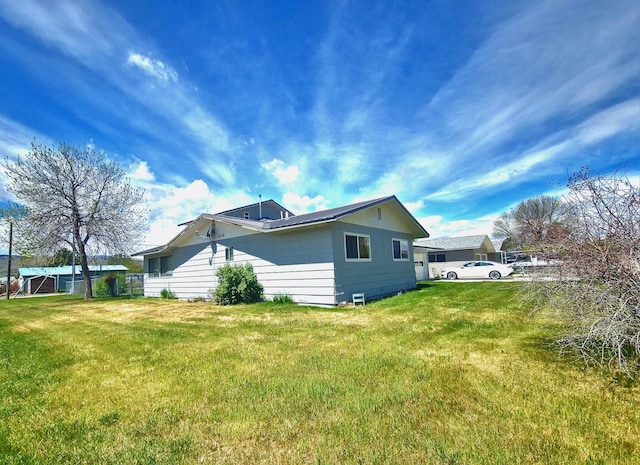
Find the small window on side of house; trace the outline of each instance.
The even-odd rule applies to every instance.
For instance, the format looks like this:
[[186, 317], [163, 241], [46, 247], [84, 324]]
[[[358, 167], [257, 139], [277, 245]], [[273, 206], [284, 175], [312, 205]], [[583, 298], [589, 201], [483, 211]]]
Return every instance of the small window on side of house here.
[[370, 235], [362, 235], [345, 233], [345, 257], [346, 261], [371, 261]]
[[439, 262], [446, 262], [446, 258], [445, 254], [429, 254], [428, 258], [428, 262], [432, 263]]
[[170, 255], [168, 256], [160, 257], [160, 275], [163, 276], [171, 276], [173, 273], [173, 269], [172, 256]]
[[160, 262], [158, 257], [154, 257], [156, 258], [149, 258], [147, 262], [147, 271], [150, 277], [159, 277], [160, 275]]
[[249, 212], [244, 212], [244, 219], [249, 219]]
[[228, 261], [233, 261], [234, 259], [234, 251], [233, 247], [227, 247], [225, 250], [225, 260]]
[[150, 258], [149, 258], [147, 263], [147, 271], [150, 277], [171, 276], [173, 273], [173, 268], [172, 255]]
[[409, 249], [408, 240], [402, 239], [392, 239], [392, 243], [393, 259], [395, 261], [405, 261], [409, 259]]

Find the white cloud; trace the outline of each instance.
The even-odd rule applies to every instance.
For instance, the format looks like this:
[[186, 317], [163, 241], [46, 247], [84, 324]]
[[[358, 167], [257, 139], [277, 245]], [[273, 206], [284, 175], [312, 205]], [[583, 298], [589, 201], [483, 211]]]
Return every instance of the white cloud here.
[[15, 26], [27, 30], [47, 43], [51, 44], [64, 53], [86, 63], [94, 62], [102, 56], [110, 54], [121, 35], [115, 34], [109, 26], [116, 26], [113, 21], [116, 17], [111, 11], [97, 3], [89, 1], [79, 2], [75, 0], [58, 0], [53, 8], [49, 1], [22, 0], [18, 2], [7, 0], [0, 0], [0, 15]]
[[299, 168], [295, 165], [285, 166], [285, 164], [282, 160], [274, 159], [269, 162], [261, 164], [262, 168], [277, 178], [279, 183], [285, 185], [294, 183], [300, 174]]
[[326, 208], [326, 200], [322, 195], [318, 195], [312, 198], [306, 195], [302, 196], [296, 193], [288, 192], [283, 195], [283, 205], [288, 209], [297, 214], [321, 210]]
[[146, 189], [146, 199], [149, 206], [149, 228], [148, 232], [140, 245], [140, 250], [165, 244], [179, 233], [183, 228], [178, 225], [194, 219], [203, 213], [217, 213], [241, 206], [257, 202], [257, 198], [253, 198], [243, 191], [226, 191], [214, 192], [204, 180], [198, 179], [179, 186], [154, 182], [140, 181], [141, 186]]
[[[525, 180], [550, 175], [553, 168], [562, 160], [567, 160], [574, 155], [602, 141], [615, 136], [636, 131], [640, 128], [640, 98], [635, 98], [602, 110], [576, 126], [565, 129], [548, 137], [512, 161], [493, 168], [490, 172], [450, 183], [426, 197], [433, 200], [453, 201], [462, 199], [478, 191], [494, 189], [499, 190], [510, 187]], [[587, 164], [589, 160], [585, 157], [581, 162]]]
[[148, 75], [158, 79], [166, 83], [170, 81], [175, 83], [178, 79], [178, 75], [175, 70], [161, 61], [150, 58], [134, 52], [129, 52], [127, 63], [139, 68]]
[[129, 166], [128, 172], [128, 176], [133, 179], [139, 181], [145, 181], [150, 182], [155, 180], [155, 176], [150, 170], [147, 161], [139, 161]]
[[416, 218], [429, 233], [431, 238], [448, 237], [458, 237], [472, 235], [486, 235], [491, 236], [493, 229], [493, 225], [499, 214], [488, 215], [474, 219], [464, 219], [448, 221], [443, 217], [438, 215]]
[[30, 142], [35, 139], [36, 143], [41, 144], [50, 145], [51, 141], [46, 137], [39, 133], [3, 115], [0, 115], [0, 145], [5, 155], [23, 155], [31, 150]]
[[640, 98], [635, 98], [606, 109], [596, 114], [583, 123], [578, 127], [577, 142], [583, 145], [594, 144], [621, 133], [636, 131], [640, 128]]
[[203, 180], [195, 180], [190, 183], [181, 187], [165, 184], [160, 184], [148, 182], [143, 184], [146, 190], [146, 199], [148, 203], [150, 212], [149, 217], [149, 230], [141, 245], [141, 249], [165, 244], [179, 233], [182, 228], [177, 225], [196, 218], [200, 213], [222, 211], [228, 209], [228, 205], [224, 200], [217, 197]]
[[[92, 0], [58, 0], [54, 9], [46, 2], [35, 0], [23, 0], [16, 2], [0, 0], [0, 16], [9, 23], [39, 39], [51, 50], [51, 64], [68, 72], [73, 83], [77, 99], [89, 103], [105, 113], [122, 117], [123, 106], [130, 123], [146, 134], [160, 139], [166, 147], [193, 147], [183, 154], [205, 174], [225, 186], [233, 182], [233, 172], [228, 168], [233, 158], [233, 147], [229, 144], [230, 136], [223, 123], [195, 97], [190, 83], [179, 84], [177, 72], [166, 62], [150, 57], [160, 54], [114, 9]], [[171, 86], [150, 86], [147, 79], [139, 79], [138, 69], [161, 82], [176, 84]], [[30, 52], [15, 58], [22, 60], [26, 66], [32, 66], [33, 59], [44, 60], [29, 49], [24, 49]], [[110, 92], [105, 95], [95, 92], [95, 79], [103, 80]], [[68, 85], [53, 79], [52, 83], [67, 89]], [[129, 72], [123, 72], [123, 56], [128, 64]], [[67, 56], [70, 60], [60, 60], [56, 52]], [[150, 54], [142, 54], [134, 50], [151, 50]], [[96, 120], [91, 123], [100, 126], [101, 120]], [[160, 151], [159, 156], [173, 156]], [[83, 69], [88, 70], [90, 74], [79, 72]], [[115, 98], [120, 105], [114, 104]], [[172, 131], [167, 130], [168, 123]]]
[[[635, 43], [640, 39], [640, 30], [637, 26], [640, 12], [637, 2], [620, 2], [603, 9], [595, 4], [577, 5], [573, 2], [552, 0], [526, 4], [525, 9], [504, 23], [499, 24], [469, 60], [423, 109], [422, 114], [437, 147], [458, 162], [441, 179], [453, 179], [452, 183], [441, 182], [439, 189], [429, 197], [447, 200], [459, 200], [481, 189], [492, 188], [499, 190], [548, 176], [553, 170], [557, 175], [560, 162], [565, 166], [579, 162], [585, 155], [580, 150], [603, 140], [636, 130], [640, 120], [637, 99], [632, 99], [608, 110], [593, 121], [579, 122], [607, 99], [624, 97], [620, 90], [631, 89], [640, 69]], [[547, 128], [562, 128], [550, 136]]]
[[403, 202], [403, 204], [407, 210], [413, 214], [424, 207], [424, 202], [420, 200], [419, 201], [413, 202]]

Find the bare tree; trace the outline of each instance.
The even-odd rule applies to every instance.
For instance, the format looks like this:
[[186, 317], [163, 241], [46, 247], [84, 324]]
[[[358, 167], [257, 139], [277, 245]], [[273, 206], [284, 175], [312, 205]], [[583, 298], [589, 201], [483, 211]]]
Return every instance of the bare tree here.
[[142, 204], [144, 192], [132, 186], [125, 176], [124, 170], [91, 145], [80, 149], [64, 144], [52, 147], [32, 143], [30, 152], [13, 160], [5, 160], [9, 180], [7, 187], [26, 208], [29, 212], [18, 224], [17, 244], [23, 250], [49, 255], [58, 248], [68, 246], [79, 257], [85, 288], [85, 299], [92, 299], [92, 289], [89, 270], [88, 257], [91, 252], [102, 251], [116, 253], [126, 253], [136, 243], [146, 224], [146, 211]]
[[560, 259], [557, 265], [535, 274], [530, 294], [540, 299], [539, 303], [554, 310], [564, 324], [564, 334], [557, 341], [562, 352], [578, 354], [588, 364], [606, 365], [623, 371], [631, 378], [640, 372], [640, 187], [632, 183], [626, 175], [594, 176], [585, 168], [568, 179], [569, 192], [565, 199], [572, 223], [566, 234], [551, 242], [551, 252]]
[[494, 224], [493, 236], [506, 238], [512, 248], [523, 250], [533, 250], [537, 251], [543, 248], [546, 242], [560, 233], [565, 227], [566, 220], [565, 216], [566, 212], [565, 204], [560, 198], [542, 195], [521, 201], [509, 211], [501, 214]]

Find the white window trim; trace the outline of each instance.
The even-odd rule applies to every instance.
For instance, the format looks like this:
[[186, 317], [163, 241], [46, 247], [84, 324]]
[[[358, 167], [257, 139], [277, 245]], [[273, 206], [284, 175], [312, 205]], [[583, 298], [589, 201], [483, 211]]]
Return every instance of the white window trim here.
[[[371, 239], [369, 234], [356, 233], [352, 232], [344, 232], [343, 237], [343, 243], [345, 262], [371, 262], [372, 260], [371, 256], [372, 252]], [[369, 245], [369, 252], [370, 258], [347, 258], [347, 253], [346, 236], [365, 237], [367, 238]], [[360, 254], [359, 245], [358, 246], [358, 255]]]
[[[392, 255], [393, 261], [409, 261], [411, 253], [410, 254], [409, 241], [406, 239], [396, 238], [392, 238]], [[407, 258], [402, 258], [402, 256], [400, 257], [401, 258], [395, 258], [394, 254], [394, 250], [393, 245], [395, 240], [396, 241], [400, 242], [400, 254], [402, 255], [402, 243], [404, 241], [405, 242], [407, 246], [406, 251], [407, 249]]]

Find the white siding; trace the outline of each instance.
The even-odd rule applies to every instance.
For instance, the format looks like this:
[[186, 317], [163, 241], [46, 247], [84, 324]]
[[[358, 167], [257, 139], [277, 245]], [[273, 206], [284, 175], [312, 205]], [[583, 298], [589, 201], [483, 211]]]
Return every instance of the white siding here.
[[242, 265], [246, 263], [251, 263], [257, 278], [264, 288], [265, 299], [269, 300], [279, 294], [285, 294], [291, 297], [297, 303], [331, 306], [336, 305], [334, 270], [333, 263], [285, 264], [279, 265], [243, 252], [239, 250], [234, 249], [234, 260], [229, 262], [225, 261], [224, 247], [219, 247], [215, 257], [214, 264], [216, 269], [227, 263]]
[[[216, 252], [212, 257], [212, 250], [208, 245], [190, 258], [185, 257], [182, 264], [176, 265], [181, 261], [177, 258], [186, 253], [188, 248], [178, 248], [173, 251], [175, 269], [172, 276], [152, 277], [145, 275], [145, 296], [159, 297], [162, 289], [171, 290], [179, 299], [189, 299], [201, 297], [209, 299], [217, 284], [216, 270], [227, 263], [241, 265], [251, 262], [259, 282], [263, 285], [266, 300], [280, 294], [287, 294], [297, 303], [327, 306], [336, 305], [334, 266], [332, 262], [316, 263], [297, 263], [289, 257], [276, 254], [281, 263], [276, 263], [247, 253], [234, 246], [234, 259], [230, 262], [225, 260], [225, 245], [217, 243]], [[265, 248], [270, 238], [262, 234], [256, 234], [246, 240], [256, 240]], [[286, 249], [288, 253], [295, 255], [303, 252], [289, 240]], [[237, 244], [232, 240], [227, 245]]]
[[211, 291], [215, 286], [215, 279], [214, 272], [209, 262], [211, 255], [211, 249], [207, 247], [174, 269], [172, 276], [150, 277], [146, 273], [144, 282], [145, 296], [154, 297], [159, 297], [163, 288], [172, 291], [179, 299], [202, 298], [209, 298]]

